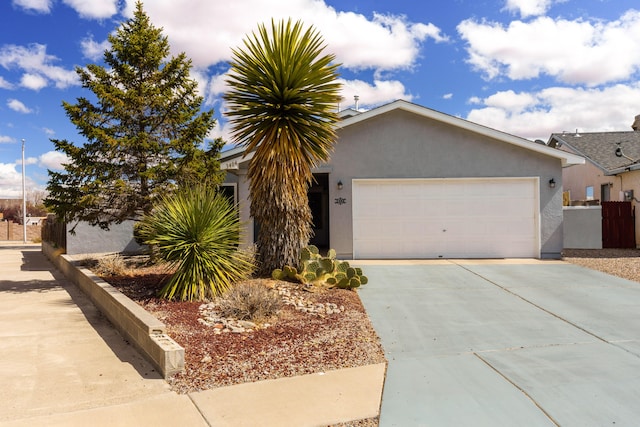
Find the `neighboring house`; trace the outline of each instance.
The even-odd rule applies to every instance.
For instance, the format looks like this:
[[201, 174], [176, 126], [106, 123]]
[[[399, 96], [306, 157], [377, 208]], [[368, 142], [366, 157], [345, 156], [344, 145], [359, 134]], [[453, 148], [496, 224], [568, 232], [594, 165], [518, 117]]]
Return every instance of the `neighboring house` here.
[[29, 225], [42, 225], [43, 221], [47, 218], [45, 217], [27, 217], [26, 220], [26, 224]]
[[[637, 116], [632, 127], [633, 131], [574, 133], [562, 133], [552, 134], [548, 142], [550, 147], [582, 156], [587, 160], [585, 164], [568, 167], [563, 170], [562, 180], [564, 189], [568, 194], [568, 199], [571, 205], [599, 204], [605, 201], [631, 201], [635, 207], [640, 196], [640, 116]], [[639, 222], [640, 218], [636, 218], [636, 241], [640, 241], [640, 226]]]
[[[362, 259], [387, 258], [481, 258], [514, 257], [558, 258], [563, 248], [563, 223], [561, 179], [563, 166], [585, 163], [581, 157], [404, 101], [396, 101], [365, 112], [346, 110], [337, 126], [338, 139], [330, 161], [314, 170], [315, 184], [309, 189], [309, 200], [314, 219], [314, 245], [335, 248], [340, 258]], [[248, 224], [245, 243], [254, 242], [254, 226], [249, 215], [249, 188], [246, 173], [253, 154], [243, 157], [243, 149], [237, 148], [221, 153], [221, 167], [227, 171], [226, 185], [240, 205], [241, 220]]]

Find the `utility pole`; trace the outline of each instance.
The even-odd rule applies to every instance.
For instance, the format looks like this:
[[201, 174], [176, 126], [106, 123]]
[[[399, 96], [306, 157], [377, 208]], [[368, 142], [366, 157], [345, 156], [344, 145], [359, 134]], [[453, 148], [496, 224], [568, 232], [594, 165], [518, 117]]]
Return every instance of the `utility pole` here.
[[23, 203], [22, 207], [23, 215], [23, 242], [26, 243], [27, 241], [27, 225], [26, 220], [27, 216], [26, 211], [26, 193], [25, 170], [25, 139], [22, 139], [22, 183]]

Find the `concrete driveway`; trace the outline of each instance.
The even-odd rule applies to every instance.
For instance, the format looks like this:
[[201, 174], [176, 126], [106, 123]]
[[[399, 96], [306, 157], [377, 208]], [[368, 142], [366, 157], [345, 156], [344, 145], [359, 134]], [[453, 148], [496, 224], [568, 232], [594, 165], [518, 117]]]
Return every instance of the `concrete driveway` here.
[[358, 292], [382, 341], [389, 363], [383, 396], [380, 426], [640, 426], [640, 284], [558, 261], [515, 260], [485, 261], [440, 261], [390, 262], [358, 261], [370, 283]]

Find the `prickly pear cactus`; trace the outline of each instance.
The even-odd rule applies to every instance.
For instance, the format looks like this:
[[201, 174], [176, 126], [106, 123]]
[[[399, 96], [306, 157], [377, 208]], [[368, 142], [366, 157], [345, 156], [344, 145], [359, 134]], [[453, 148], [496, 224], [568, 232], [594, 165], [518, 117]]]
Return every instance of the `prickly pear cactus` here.
[[369, 282], [367, 277], [362, 275], [362, 269], [351, 267], [347, 261], [340, 261], [336, 259], [336, 254], [335, 250], [331, 249], [327, 252], [327, 256], [322, 256], [316, 246], [311, 245], [302, 249], [300, 255], [300, 260], [298, 268], [290, 266], [285, 266], [281, 269], [277, 269], [272, 272], [272, 278], [276, 280], [284, 280], [297, 281], [316, 285], [346, 289], [354, 289]]

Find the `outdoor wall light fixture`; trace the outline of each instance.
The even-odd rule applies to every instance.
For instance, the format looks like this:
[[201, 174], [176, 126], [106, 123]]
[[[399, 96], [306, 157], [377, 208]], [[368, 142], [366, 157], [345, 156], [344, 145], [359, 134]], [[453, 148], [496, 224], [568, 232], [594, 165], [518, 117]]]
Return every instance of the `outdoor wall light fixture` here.
[[343, 184], [341, 180], [339, 180], [337, 184], [337, 187], [340, 191], [343, 187]]
[[623, 157], [628, 160], [634, 163], [640, 161], [640, 159], [634, 159], [626, 155], [621, 148], [619, 143], [618, 142], [618, 146], [615, 151], [615, 155], [618, 157]]
[[548, 183], [550, 188], [554, 188], [556, 187], [556, 183], [554, 179], [555, 178], [551, 178]]

